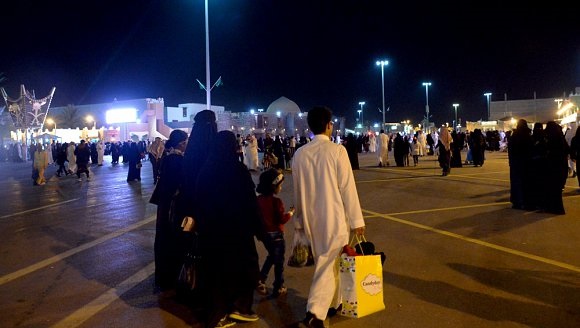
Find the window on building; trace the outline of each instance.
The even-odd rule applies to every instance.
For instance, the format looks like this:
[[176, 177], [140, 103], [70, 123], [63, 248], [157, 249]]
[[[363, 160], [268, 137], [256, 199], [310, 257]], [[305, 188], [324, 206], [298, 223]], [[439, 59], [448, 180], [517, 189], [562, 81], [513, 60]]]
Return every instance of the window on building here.
[[182, 114], [184, 118], [188, 117], [187, 114], [187, 107], [182, 107]]

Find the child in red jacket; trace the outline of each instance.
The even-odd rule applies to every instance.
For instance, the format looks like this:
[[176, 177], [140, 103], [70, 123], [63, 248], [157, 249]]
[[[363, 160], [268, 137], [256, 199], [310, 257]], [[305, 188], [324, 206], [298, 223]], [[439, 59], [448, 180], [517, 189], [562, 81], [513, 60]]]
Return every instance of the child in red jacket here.
[[263, 295], [267, 294], [267, 290], [265, 282], [272, 266], [274, 266], [274, 277], [272, 297], [277, 297], [286, 293], [287, 289], [284, 285], [284, 280], [283, 275], [285, 256], [284, 224], [290, 220], [294, 213], [293, 207], [286, 213], [282, 200], [276, 196], [281, 190], [284, 179], [284, 175], [277, 169], [268, 169], [262, 173], [256, 191], [259, 193], [258, 200], [262, 213], [262, 222], [264, 233], [263, 242], [268, 252], [268, 255], [262, 267], [257, 289]]

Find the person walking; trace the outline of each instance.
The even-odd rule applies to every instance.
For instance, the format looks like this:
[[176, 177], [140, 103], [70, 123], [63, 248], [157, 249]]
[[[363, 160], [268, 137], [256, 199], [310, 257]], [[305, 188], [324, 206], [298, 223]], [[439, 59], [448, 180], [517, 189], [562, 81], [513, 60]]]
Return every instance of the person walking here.
[[569, 147], [566, 141], [560, 125], [554, 121], [549, 121], [546, 125], [545, 131], [547, 156], [546, 159], [546, 165], [544, 173], [546, 178], [545, 201], [545, 211], [549, 213], [561, 215], [565, 214], [565, 210], [563, 205], [562, 192], [568, 176], [568, 163]]
[[152, 166], [153, 178], [153, 183], [156, 184], [158, 179], [160, 167], [161, 162], [160, 161], [164, 151], [164, 145], [160, 137], [156, 137], [153, 143], [149, 147], [148, 156]]
[[187, 143], [187, 133], [181, 130], [173, 130], [166, 144], [167, 154], [164, 158], [161, 166], [159, 170], [159, 177], [153, 193], [149, 202], [157, 205], [156, 230], [154, 244], [155, 272], [155, 284], [158, 289], [169, 296], [175, 292], [177, 279], [181, 265], [183, 262], [180, 240], [181, 225], [182, 221], [175, 215], [174, 198], [178, 192], [180, 184], [182, 180], [183, 158]]
[[86, 173], [86, 180], [89, 181], [90, 177], [88, 165], [90, 159], [91, 153], [88, 145], [86, 144], [85, 140], [81, 140], [80, 143], [74, 152], [76, 159], [77, 170], [76, 171], [78, 181], [82, 181], [81, 173]]
[[35, 181], [37, 185], [42, 185], [46, 184], [46, 181], [44, 173], [49, 164], [49, 157], [47, 151], [45, 150], [45, 146], [39, 143], [33, 155], [33, 167], [37, 172], [37, 176]]
[[97, 143], [96, 147], [97, 155], [97, 162], [98, 166], [103, 166], [104, 156], [105, 146], [103, 141], [101, 140], [100, 139]]
[[450, 172], [451, 148], [451, 143], [453, 142], [452, 137], [446, 126], [440, 128], [440, 133], [438, 141], [438, 147], [439, 154], [438, 159], [440, 166], [442, 169], [442, 176], [447, 176]]
[[244, 163], [247, 167], [248, 170], [253, 171], [257, 171], [259, 166], [258, 151], [258, 147], [256, 137], [252, 134], [248, 134], [246, 138], [245, 155]]
[[[202, 110], [195, 115], [193, 124], [188, 139], [187, 145], [183, 159], [183, 167], [180, 172], [182, 179], [179, 186], [179, 193], [176, 197], [176, 213], [177, 221], [181, 223], [184, 217], [198, 218], [199, 202], [199, 195], [196, 191], [197, 180], [201, 169], [206, 162], [214, 146], [213, 143], [217, 133], [217, 127], [216, 116], [214, 112], [210, 110]], [[190, 305], [193, 310], [202, 317], [205, 317], [208, 296], [204, 296], [207, 294], [206, 286], [203, 282], [203, 277], [205, 273], [200, 265], [199, 274], [200, 282], [193, 292], [188, 288], [177, 288], [177, 297], [180, 302]], [[187, 252], [192, 251], [199, 255], [200, 242], [199, 233], [194, 223], [194, 234], [183, 233], [179, 242], [185, 246], [177, 251], [180, 252], [176, 255], [184, 260]], [[164, 158], [161, 161], [163, 166]]]
[[421, 152], [422, 146], [418, 141], [418, 139], [417, 137], [413, 137], [413, 139], [411, 143], [411, 152], [413, 159], [414, 166], [417, 166], [419, 162], [419, 157]]
[[385, 166], [389, 166], [388, 157], [389, 147], [388, 149], [389, 142], [389, 138], [387, 134], [385, 133], [383, 129], [381, 129], [379, 135], [378, 142], [379, 140], [379, 162], [378, 166], [381, 167]]
[[270, 270], [274, 265], [274, 279], [272, 296], [277, 297], [287, 293], [287, 289], [284, 284], [284, 279], [283, 275], [285, 259], [285, 249], [284, 226], [292, 217], [295, 211], [292, 207], [286, 213], [283, 201], [275, 196], [281, 192], [284, 176], [281, 171], [276, 169], [270, 169], [260, 174], [259, 183], [256, 190], [259, 194], [258, 199], [262, 215], [262, 227], [264, 234], [262, 240], [268, 252], [267, 257], [261, 269], [257, 290], [260, 294], [267, 295], [266, 281]]
[[68, 166], [68, 170], [69, 174], [75, 174], [77, 170], [76, 157], [75, 155], [76, 145], [75, 143], [71, 141], [68, 145], [67, 152], [67, 160], [69, 164]]
[[[578, 170], [579, 165], [578, 161], [580, 160], [580, 129], [576, 127], [576, 131], [574, 137], [572, 137], [570, 145], [570, 158], [575, 164], [576, 169]], [[578, 183], [579, 188], [578, 190], [580, 193], [580, 173], [579, 175], [577, 171], [576, 176]]]
[[136, 180], [141, 182], [141, 169], [142, 165], [141, 161], [143, 158], [143, 153], [140, 152], [138, 146], [136, 142], [130, 142], [129, 149], [127, 155], [128, 162], [129, 164], [129, 168], [127, 178], [127, 182], [131, 182]]
[[65, 166], [65, 162], [67, 161], [67, 151], [68, 145], [69, 144], [65, 143], [58, 147], [56, 151], [56, 155], [57, 157], [56, 162], [58, 166], [58, 169], [56, 173], [57, 177], [61, 177], [63, 173], [65, 176], [70, 174], [68, 170]]
[[[217, 133], [209, 157], [199, 173], [195, 189], [198, 201], [195, 218], [199, 238], [200, 252], [203, 263], [204, 285], [207, 289], [205, 303], [208, 308], [207, 327], [228, 327], [232, 325], [232, 320], [247, 322], [257, 321], [260, 317], [252, 311], [254, 293], [259, 277], [259, 260], [256, 248], [255, 237], [260, 235], [261, 227], [261, 213], [251, 175], [246, 166], [238, 161], [237, 148], [238, 143], [233, 132], [225, 130]], [[228, 206], [223, 206], [226, 199]]]
[[301, 147], [296, 151], [292, 165], [294, 200], [296, 207], [295, 227], [304, 229], [306, 235], [311, 242], [315, 265], [315, 270], [308, 297], [305, 319], [300, 323], [307, 327], [323, 327], [330, 308], [335, 309], [342, 303], [338, 287], [338, 276], [336, 262], [344, 245], [349, 243], [351, 229], [358, 235], [364, 235], [365, 225], [352, 169], [345, 148], [330, 141], [330, 137], [333, 131], [332, 112], [328, 107], [315, 107], [308, 112], [307, 122], [310, 129], [315, 135], [312, 141]]
[[515, 130], [513, 130], [508, 142], [508, 158], [510, 174], [510, 200], [513, 209], [532, 209], [534, 205], [531, 201], [530, 188], [530, 166], [532, 162], [532, 154], [533, 142], [530, 129], [525, 119], [518, 119]]

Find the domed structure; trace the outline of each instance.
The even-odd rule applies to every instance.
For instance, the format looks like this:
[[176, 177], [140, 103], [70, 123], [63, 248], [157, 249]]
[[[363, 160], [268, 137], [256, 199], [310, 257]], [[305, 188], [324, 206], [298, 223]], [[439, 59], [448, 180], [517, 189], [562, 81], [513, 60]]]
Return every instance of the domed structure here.
[[275, 114], [279, 111], [283, 114], [296, 114], [301, 112], [300, 109], [296, 103], [289, 99], [283, 96], [276, 100], [271, 103], [268, 107], [266, 111], [268, 113]]

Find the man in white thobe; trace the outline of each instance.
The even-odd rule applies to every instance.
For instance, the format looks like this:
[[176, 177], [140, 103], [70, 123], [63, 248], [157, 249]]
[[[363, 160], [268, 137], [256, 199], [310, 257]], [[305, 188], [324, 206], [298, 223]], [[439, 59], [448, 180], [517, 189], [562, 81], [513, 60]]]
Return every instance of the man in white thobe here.
[[315, 135], [313, 140], [298, 149], [292, 162], [292, 171], [294, 190], [294, 199], [296, 210], [295, 227], [303, 229], [311, 244], [315, 261], [315, 271], [308, 298], [306, 319], [302, 322], [308, 327], [322, 327], [324, 321], [330, 308], [337, 309], [341, 302], [338, 286], [338, 275], [336, 261], [345, 245], [349, 244], [349, 235], [351, 230], [360, 235], [364, 235], [365, 225], [352, 170], [346, 148], [330, 141], [333, 128], [330, 109], [323, 107], [316, 107], [308, 112], [308, 126]]
[[378, 140], [379, 142], [379, 167], [387, 166], [389, 165], [388, 158], [388, 152], [389, 136], [385, 133], [383, 129], [381, 129], [380, 132]]
[[98, 166], [103, 166], [104, 156], [105, 146], [103, 141], [101, 140], [99, 140], [96, 147], [97, 149]]
[[250, 171], [257, 171], [259, 164], [258, 149], [257, 140], [253, 134], [249, 134], [246, 139], [245, 155], [244, 162]]

